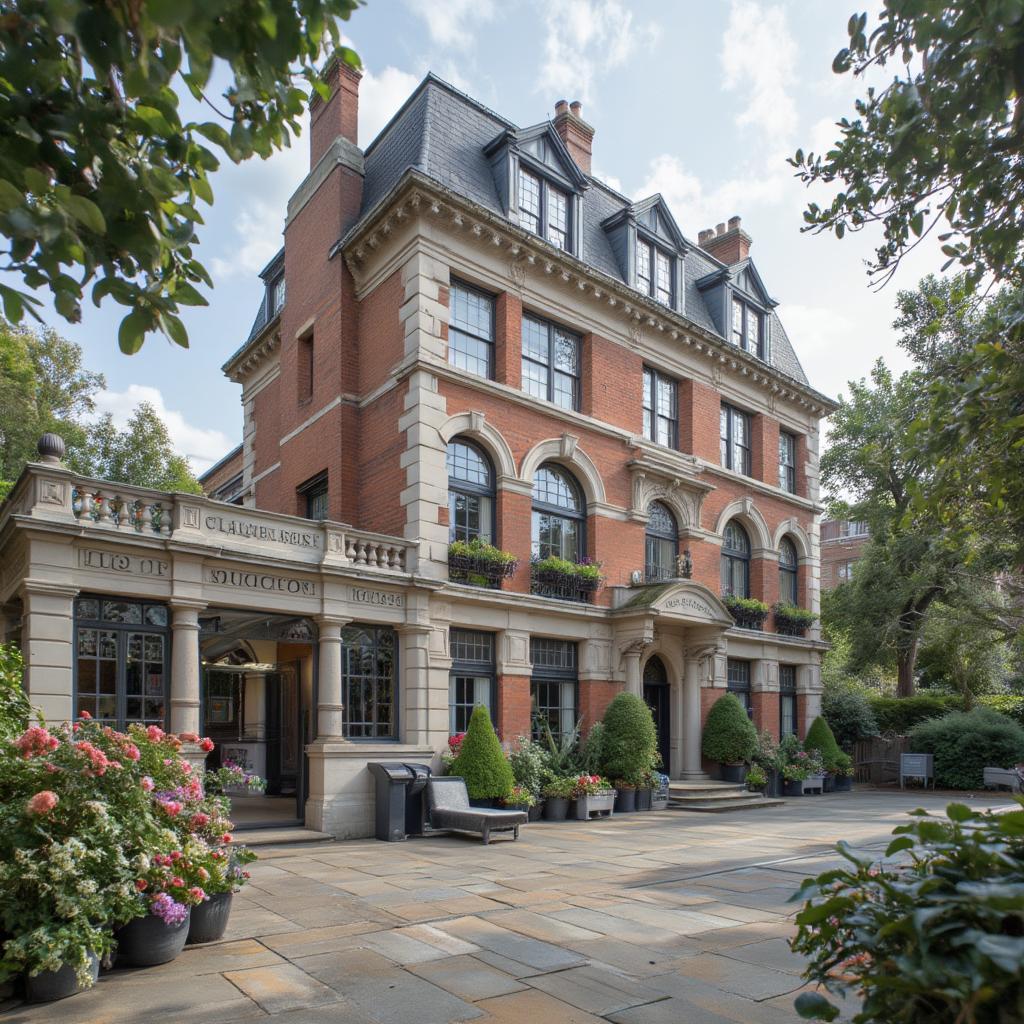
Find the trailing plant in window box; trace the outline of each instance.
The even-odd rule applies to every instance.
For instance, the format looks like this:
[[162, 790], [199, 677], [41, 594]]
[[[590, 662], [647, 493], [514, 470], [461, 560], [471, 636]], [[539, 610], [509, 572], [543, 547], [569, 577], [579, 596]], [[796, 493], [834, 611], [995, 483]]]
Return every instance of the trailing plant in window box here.
[[744, 598], [733, 595], [725, 595], [722, 600], [739, 627], [754, 630], [761, 630], [769, 612], [769, 606], [762, 601], [752, 598]]
[[481, 586], [498, 586], [502, 580], [513, 575], [519, 562], [514, 555], [498, 548], [478, 538], [468, 541], [454, 541], [449, 546], [449, 577], [452, 581], [468, 583]]
[[534, 559], [531, 563], [531, 588], [533, 592], [541, 595], [581, 601], [588, 601], [600, 587], [604, 578], [601, 572], [601, 563], [588, 561], [577, 563], [554, 556], [541, 559]]
[[807, 629], [811, 627], [818, 618], [817, 614], [789, 603], [776, 603], [772, 607], [776, 632], [781, 635], [801, 637], [805, 635]]
[[[961, 803], [950, 803], [944, 819], [915, 810], [913, 823], [897, 827], [883, 861], [840, 843], [837, 850], [850, 864], [807, 880], [794, 898], [807, 901], [796, 917], [798, 929], [792, 948], [810, 960], [804, 976], [825, 990], [803, 993], [796, 1000], [796, 1008], [803, 1019], [836, 1020], [840, 1013], [825, 992], [861, 1004], [853, 1019], [858, 1024], [979, 1024], [1024, 1020], [1024, 988], [1021, 969], [1024, 922], [1024, 809], [1003, 813], [976, 812]], [[899, 864], [889, 859], [901, 853]]]

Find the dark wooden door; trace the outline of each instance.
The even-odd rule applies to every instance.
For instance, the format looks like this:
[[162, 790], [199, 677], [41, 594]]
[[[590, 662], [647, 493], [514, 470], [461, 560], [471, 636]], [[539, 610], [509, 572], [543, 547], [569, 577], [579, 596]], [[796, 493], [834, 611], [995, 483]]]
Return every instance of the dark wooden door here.
[[644, 668], [643, 691], [644, 699], [651, 710], [657, 734], [658, 750], [662, 760], [662, 771], [669, 775], [671, 738], [670, 719], [670, 688], [666, 669], [660, 658], [654, 656], [649, 659]]

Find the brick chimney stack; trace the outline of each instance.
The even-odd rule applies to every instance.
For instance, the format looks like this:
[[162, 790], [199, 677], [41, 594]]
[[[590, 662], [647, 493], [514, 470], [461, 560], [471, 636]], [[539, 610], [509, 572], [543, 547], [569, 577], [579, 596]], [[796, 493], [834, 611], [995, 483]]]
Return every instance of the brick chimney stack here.
[[358, 91], [362, 72], [336, 58], [326, 68], [322, 77], [331, 90], [330, 98], [325, 101], [314, 95], [310, 105], [310, 168], [314, 167], [338, 136], [342, 136], [354, 146], [358, 144]]
[[565, 99], [557, 101], [555, 108], [554, 127], [574, 160], [585, 174], [591, 175], [592, 153], [592, 142], [595, 129], [584, 121], [581, 116], [582, 106], [578, 99], [569, 104]]
[[729, 265], [740, 262], [748, 258], [753, 239], [741, 228], [741, 217], [735, 215], [729, 219], [728, 224], [720, 223], [713, 229], [700, 230], [697, 243], [706, 251], [717, 259]]

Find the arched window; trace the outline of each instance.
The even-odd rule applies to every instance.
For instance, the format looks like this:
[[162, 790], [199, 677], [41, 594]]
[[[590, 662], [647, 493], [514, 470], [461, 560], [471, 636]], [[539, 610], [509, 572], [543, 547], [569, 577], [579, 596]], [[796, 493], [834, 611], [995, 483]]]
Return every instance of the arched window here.
[[541, 560], [553, 556], [576, 562], [584, 558], [585, 507], [579, 486], [568, 472], [555, 464], [545, 463], [536, 470], [533, 486], [532, 540], [533, 554]]
[[447, 462], [450, 516], [450, 540], [468, 541], [477, 538], [489, 543], [494, 541], [494, 473], [489, 459], [475, 444], [461, 438], [455, 438], [447, 445]]
[[796, 605], [798, 593], [798, 558], [795, 546], [791, 540], [784, 538], [781, 542], [779, 556], [779, 585], [781, 602]]
[[667, 506], [660, 502], [653, 502], [646, 508], [649, 517], [645, 537], [645, 577], [649, 581], [674, 578], [678, 575], [676, 566], [678, 551], [678, 526], [674, 516]]
[[723, 595], [731, 595], [745, 598], [750, 596], [750, 569], [751, 547], [747, 533], [737, 521], [733, 520], [725, 526], [721, 559], [721, 587]]

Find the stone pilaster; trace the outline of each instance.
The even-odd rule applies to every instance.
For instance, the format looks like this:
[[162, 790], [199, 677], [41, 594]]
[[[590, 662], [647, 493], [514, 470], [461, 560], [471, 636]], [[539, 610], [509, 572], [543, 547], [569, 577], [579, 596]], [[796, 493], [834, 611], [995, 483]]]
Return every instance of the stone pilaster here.
[[343, 709], [341, 629], [348, 620], [322, 617], [318, 619], [319, 632], [318, 661], [317, 740], [340, 741], [343, 737]]
[[21, 590], [22, 606], [22, 649], [25, 660], [25, 689], [36, 712], [50, 724], [71, 720], [76, 716], [73, 704], [74, 652], [73, 609], [77, 589], [43, 581], [27, 580]]
[[200, 711], [200, 662], [198, 613], [206, 604], [194, 602], [172, 604], [172, 635], [170, 705], [170, 730], [175, 733], [189, 732], [198, 734], [201, 730]]

